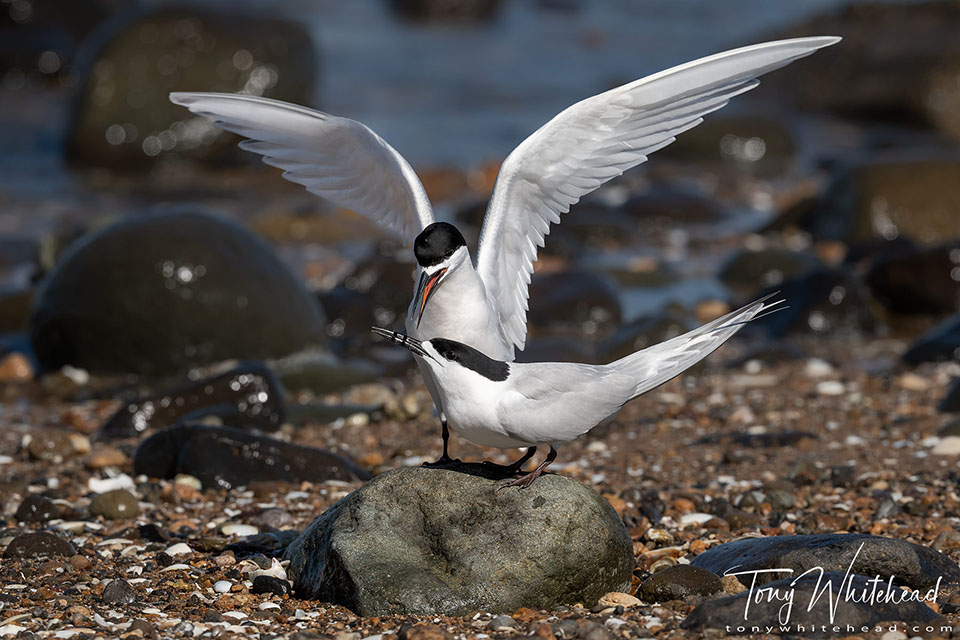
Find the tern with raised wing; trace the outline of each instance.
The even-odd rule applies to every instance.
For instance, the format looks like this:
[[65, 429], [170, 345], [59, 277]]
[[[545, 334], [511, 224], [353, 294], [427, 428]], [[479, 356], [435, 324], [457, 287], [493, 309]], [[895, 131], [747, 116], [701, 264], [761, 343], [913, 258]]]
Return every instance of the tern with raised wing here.
[[[262, 156], [265, 163], [284, 169], [284, 177], [335, 203], [371, 218], [413, 243], [419, 273], [405, 323], [409, 336], [422, 341], [441, 336], [467, 345], [492, 359], [511, 363], [526, 341], [528, 289], [537, 253], [550, 229], [581, 198], [627, 170], [646, 161], [650, 154], [672, 143], [676, 136], [700, 124], [704, 116], [758, 85], [758, 77], [841, 40], [836, 37], [807, 37], [757, 44], [713, 55], [665, 70], [586, 99], [565, 109], [527, 138], [506, 158], [500, 169], [481, 230], [476, 257], [471, 257], [462, 234], [451, 224], [435, 221], [427, 194], [409, 163], [377, 134], [359, 122], [291, 104], [251, 95], [207, 93], [171, 93], [170, 99], [222, 128], [248, 138], [239, 146]], [[432, 370], [420, 354], [415, 355], [443, 424], [443, 454], [439, 462], [449, 461], [447, 413]]]
[[556, 458], [559, 445], [573, 440], [616, 414], [624, 404], [670, 380], [714, 352], [749, 321], [776, 311], [782, 299], [768, 304], [771, 296], [767, 296], [687, 333], [645, 349], [606, 365], [558, 362], [516, 363], [491, 358], [469, 345], [441, 337], [422, 341], [382, 328], [373, 328], [373, 332], [409, 349], [424, 362], [433, 378], [450, 427], [461, 436], [479, 445], [506, 448], [528, 447], [527, 453], [508, 470], [517, 471], [539, 446], [549, 445], [549, 453], [539, 466], [506, 486], [528, 487]]

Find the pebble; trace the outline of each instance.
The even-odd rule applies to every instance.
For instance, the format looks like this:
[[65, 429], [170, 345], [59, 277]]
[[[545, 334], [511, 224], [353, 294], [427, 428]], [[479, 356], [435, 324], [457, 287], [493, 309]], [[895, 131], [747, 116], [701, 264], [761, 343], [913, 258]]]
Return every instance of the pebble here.
[[619, 592], [609, 592], [603, 596], [598, 600], [598, 604], [607, 607], [615, 607], [620, 606], [627, 608], [638, 606], [642, 604], [641, 600], [627, 593]]
[[126, 474], [119, 474], [119, 475], [102, 479], [101, 478], [91, 477], [88, 481], [88, 487], [89, 491], [99, 494], [119, 489], [135, 489], [135, 482]]
[[941, 439], [931, 451], [931, 453], [935, 455], [954, 456], [960, 454], [960, 436], [948, 436]]
[[906, 640], [908, 636], [903, 632], [899, 630], [891, 630], [886, 632], [880, 636], [880, 640]]
[[90, 504], [90, 513], [94, 516], [102, 516], [108, 520], [125, 519], [135, 518], [139, 513], [139, 504], [137, 498], [126, 489], [118, 489], [97, 495]]
[[10, 383], [11, 382], [25, 382], [33, 379], [33, 370], [29, 360], [23, 354], [17, 353], [12, 353], [0, 359], [0, 382]]
[[113, 579], [104, 588], [101, 597], [102, 602], [113, 604], [129, 604], [134, 602], [137, 598], [135, 590], [125, 580], [119, 579]]
[[48, 429], [34, 432], [27, 446], [27, 451], [33, 459], [59, 464], [76, 453], [73, 441], [70, 432]]
[[511, 616], [503, 615], [499, 615], [490, 620], [488, 627], [493, 631], [498, 631], [511, 630], [515, 627], [517, 623]]
[[77, 552], [74, 546], [67, 540], [47, 532], [32, 532], [18, 535], [9, 543], [3, 555], [4, 558], [29, 558], [41, 556], [74, 556]]
[[126, 465], [128, 461], [128, 457], [121, 451], [113, 447], [107, 445], [97, 444], [93, 448], [86, 462], [87, 467], [94, 470], [98, 470], [113, 467], [122, 467]]
[[184, 555], [189, 554], [194, 552], [186, 543], [177, 543], [167, 548], [165, 551], [169, 556], [173, 556]]
[[289, 582], [269, 575], [258, 575], [253, 580], [251, 592], [255, 594], [272, 594], [280, 596], [291, 594], [291, 587]]
[[221, 526], [221, 531], [224, 535], [233, 536], [251, 536], [259, 533], [258, 527], [246, 524], [234, 523], [229, 523]]
[[221, 594], [229, 592], [233, 585], [230, 581], [225, 580], [221, 580], [214, 583], [213, 588], [215, 592]]
[[88, 569], [92, 566], [92, 562], [86, 557], [78, 554], [71, 557], [69, 561], [72, 568], [77, 571], [83, 571]]
[[804, 373], [807, 377], [814, 378], [820, 378], [829, 376], [833, 374], [835, 370], [833, 366], [824, 360], [816, 358], [808, 359], [804, 369]]
[[23, 499], [16, 511], [15, 517], [18, 522], [31, 523], [42, 523], [57, 517], [58, 510], [53, 501], [45, 496], [33, 494]]
[[816, 384], [816, 392], [821, 395], [832, 396], [839, 396], [845, 394], [845, 388], [842, 382], [836, 381], [822, 381]]

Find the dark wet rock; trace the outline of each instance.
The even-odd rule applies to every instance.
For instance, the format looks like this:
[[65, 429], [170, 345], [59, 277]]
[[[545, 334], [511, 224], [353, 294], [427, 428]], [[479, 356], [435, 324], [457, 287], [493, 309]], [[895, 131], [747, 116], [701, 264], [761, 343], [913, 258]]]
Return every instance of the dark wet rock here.
[[656, 525], [661, 521], [663, 513], [666, 509], [666, 505], [661, 498], [658, 491], [651, 489], [643, 489], [639, 487], [634, 487], [624, 491], [620, 496], [625, 500], [629, 502], [633, 502], [642, 516], [646, 517], [652, 524]]
[[28, 330], [30, 313], [34, 293], [33, 287], [26, 285], [12, 285], [10, 286], [0, 286], [0, 333], [24, 332]]
[[532, 307], [528, 315], [529, 324], [541, 330], [553, 326], [563, 325], [580, 327], [586, 323], [594, 323], [601, 326], [615, 326], [620, 323], [622, 316], [618, 287], [610, 279], [590, 272], [567, 272], [535, 275], [530, 286], [530, 298], [538, 302]]
[[605, 592], [628, 589], [634, 564], [630, 537], [616, 512], [598, 493], [575, 481], [554, 474], [541, 477], [527, 490], [500, 489], [504, 481], [471, 474], [484, 474], [482, 465], [460, 465], [459, 469], [402, 468], [382, 474], [328, 509], [288, 548], [285, 557], [291, 560], [287, 570], [298, 596], [341, 604], [364, 616], [399, 613], [462, 615], [470, 611], [511, 612], [522, 606], [536, 609], [574, 602], [595, 602]]
[[668, 309], [659, 314], [640, 318], [618, 327], [614, 333], [600, 341], [597, 347], [597, 361], [603, 363], [611, 362], [651, 346], [680, 335], [691, 329], [686, 319], [680, 314]]
[[58, 509], [54, 502], [50, 499], [44, 496], [34, 494], [25, 497], [18, 507], [14, 517], [18, 522], [31, 523], [42, 523], [55, 518], [58, 516]]
[[200, 379], [160, 394], [136, 400], [119, 409], [101, 428], [99, 435], [104, 438], [121, 438], [137, 436], [148, 430], [165, 429], [179, 422], [214, 416], [228, 423], [252, 427], [264, 431], [276, 431], [285, 420], [285, 412], [282, 389], [270, 368], [258, 362], [246, 362], [216, 376]]
[[157, 478], [172, 478], [178, 474], [188, 474], [198, 478], [207, 487], [231, 488], [237, 486], [245, 486], [257, 481], [279, 481], [294, 483], [306, 481], [318, 483], [328, 480], [364, 480], [370, 477], [369, 473], [343, 457], [318, 448], [297, 445], [238, 429], [187, 424], [161, 431], [143, 441], [137, 449], [134, 459], [134, 473]]
[[950, 242], [960, 236], [960, 222], [957, 215], [956, 203], [960, 198], [960, 161], [952, 157], [883, 157], [858, 164], [837, 173], [823, 197], [803, 211], [795, 212], [794, 220], [782, 222], [809, 232], [816, 240], [838, 240], [851, 244], [904, 237], [926, 244]]
[[829, 476], [831, 483], [834, 487], [848, 487], [853, 486], [856, 475], [856, 468], [851, 464], [834, 466], [830, 468]]
[[[884, 587], [859, 574], [845, 578], [844, 572], [829, 572], [822, 575], [808, 575], [801, 578], [789, 577], [765, 584], [764, 588], [777, 589], [780, 594], [793, 593], [793, 604], [788, 613], [783, 609], [785, 601], [774, 598], [761, 597], [747, 590], [737, 595], [707, 600], [698, 605], [681, 624], [682, 628], [699, 631], [709, 628], [737, 630], [745, 626], [748, 634], [753, 626], [760, 626], [761, 634], [770, 625], [775, 631], [788, 624], [795, 629], [800, 625], [815, 637], [849, 634], [848, 627], [858, 630], [885, 621], [918, 622], [932, 622], [939, 619], [938, 614], [921, 602], [910, 601], [897, 604], [885, 601], [863, 602], [860, 594], [865, 592], [868, 596], [875, 589], [882, 594]], [[847, 599], [842, 595], [849, 585], [860, 600]], [[828, 593], [832, 593], [836, 607], [835, 616], [831, 619]], [[839, 632], [831, 631], [838, 624]]]
[[135, 518], [139, 512], [139, 504], [137, 498], [125, 489], [118, 489], [97, 495], [90, 503], [90, 513], [94, 516], [102, 516], [109, 520]]
[[[880, 575], [885, 581], [893, 575], [895, 584], [921, 589], [932, 587], [941, 576], [945, 585], [960, 581], [960, 567], [948, 557], [926, 547], [897, 539], [852, 533], [843, 534], [794, 535], [743, 539], [715, 546], [695, 558], [692, 563], [722, 576], [734, 566], [738, 572], [765, 569], [792, 569], [795, 576], [813, 567], [822, 567], [824, 571], [846, 571], [854, 561], [853, 572], [871, 576]], [[769, 582], [787, 574], [762, 573], [757, 575], [757, 585]], [[749, 586], [753, 576], [740, 576], [741, 583]]]
[[937, 325], [919, 337], [902, 356], [903, 361], [911, 365], [917, 365], [924, 362], [939, 361], [960, 361], [960, 314], [956, 314]]
[[851, 274], [842, 270], [822, 268], [813, 270], [800, 277], [788, 280], [764, 293], [779, 291], [779, 296], [787, 300], [788, 308], [750, 323], [750, 327], [764, 327], [774, 336], [802, 333], [822, 334], [829, 335], [870, 333], [876, 328], [877, 321], [871, 309], [872, 302], [862, 283]]
[[807, 253], [776, 248], [755, 251], [743, 250], [730, 257], [720, 270], [718, 277], [726, 286], [745, 294], [753, 293], [758, 290], [777, 286], [785, 280], [801, 276], [805, 273], [820, 266], [819, 259]]
[[131, 585], [124, 580], [120, 579], [113, 579], [104, 588], [101, 597], [101, 601], [108, 604], [129, 604], [135, 602], [137, 598], [136, 592]]
[[674, 143], [662, 151], [663, 157], [671, 158], [684, 163], [713, 164], [723, 163], [735, 166], [739, 171], [750, 170], [766, 175], [781, 172], [787, 168], [796, 154], [796, 144], [793, 134], [783, 122], [759, 114], [734, 116], [720, 114], [706, 119], [702, 124], [678, 137]]
[[323, 314], [312, 295], [266, 243], [234, 221], [193, 206], [159, 207], [140, 214], [132, 214], [72, 245], [40, 290], [31, 321], [32, 338], [40, 363], [49, 371], [70, 363], [96, 373], [133, 373], [151, 376], [178, 375], [192, 366], [231, 359], [258, 359], [283, 356], [325, 342]]
[[289, 582], [272, 576], [264, 575], [259, 575], [254, 578], [251, 589], [251, 593], [258, 594], [269, 594], [281, 596], [290, 595], [292, 590]]
[[[293, 354], [270, 362], [270, 366], [279, 378], [285, 388], [294, 391], [308, 390], [320, 395], [341, 391], [352, 386], [382, 379], [384, 371], [382, 367], [370, 361], [356, 358], [352, 359], [340, 360], [328, 352], [317, 349], [312, 349]], [[366, 334], [370, 334], [368, 325]]]
[[255, 559], [262, 556], [267, 559], [264, 569], [271, 565], [269, 558], [282, 556], [285, 551], [296, 538], [300, 535], [300, 531], [291, 530], [273, 531], [249, 536], [227, 546], [226, 549], [233, 552], [239, 559], [248, 558]]
[[620, 208], [633, 219], [634, 227], [638, 222], [645, 226], [663, 230], [676, 228], [681, 225], [710, 224], [720, 222], [728, 217], [728, 213], [717, 200], [700, 193], [674, 187], [659, 186], [642, 193], [633, 196]]
[[[893, 312], [912, 314], [921, 313], [940, 313], [960, 311], [960, 239], [953, 242], [923, 249], [905, 248], [877, 257], [864, 278], [874, 296]], [[960, 236], [960, 222], [957, 223], [957, 235]]]
[[824, 33], [844, 37], [842, 44], [824, 50], [764, 80], [765, 94], [777, 96], [816, 111], [831, 110], [846, 115], [870, 120], [884, 119], [901, 125], [905, 122], [926, 123], [957, 138], [960, 109], [956, 79], [960, 48], [954, 27], [960, 20], [960, 8], [953, 2], [925, 1], [906, 4], [879, 2], [854, 3], [807, 20], [787, 30], [772, 35], [769, 39]]
[[690, 565], [675, 565], [658, 571], [642, 583], [638, 589], [637, 596], [646, 603], [663, 602], [671, 600], [683, 600], [691, 596], [709, 596], [719, 592], [723, 589], [720, 578], [710, 571]]
[[41, 531], [37, 532], [23, 533], [14, 537], [5, 550], [3, 557], [12, 559], [29, 558], [44, 556], [55, 556], [70, 557], [77, 554], [76, 548], [67, 540], [48, 532]]
[[[948, 388], [946, 393], [939, 403], [937, 409], [942, 412], [953, 413], [960, 412], [960, 378], [955, 378]], [[960, 426], [958, 426], [957, 433], [950, 435], [960, 435]]]
[[483, 22], [495, 18], [501, 5], [501, 0], [388, 0], [390, 6], [395, 13], [405, 19], [419, 22], [464, 23]]
[[67, 157], [73, 165], [103, 167], [125, 171], [152, 165], [158, 160], [190, 158], [219, 164], [229, 159], [252, 160], [236, 147], [236, 136], [218, 132], [211, 124], [168, 101], [170, 91], [199, 90], [262, 95], [301, 104], [313, 101], [316, 56], [309, 36], [302, 26], [270, 17], [183, 8], [170, 8], [124, 15], [111, 22], [92, 40], [67, 137]]

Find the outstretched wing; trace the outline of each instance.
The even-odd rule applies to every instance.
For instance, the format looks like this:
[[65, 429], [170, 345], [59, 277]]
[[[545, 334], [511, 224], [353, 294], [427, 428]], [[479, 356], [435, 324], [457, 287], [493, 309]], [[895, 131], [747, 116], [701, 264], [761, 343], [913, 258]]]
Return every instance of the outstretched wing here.
[[240, 143], [240, 147], [262, 155], [265, 163], [283, 169], [285, 178], [306, 187], [311, 192], [372, 219], [411, 241], [426, 226], [433, 222], [433, 213], [424, 188], [412, 168], [401, 155], [374, 132], [359, 122], [276, 100], [240, 94], [178, 92], [169, 94], [171, 101], [213, 121], [217, 127], [250, 138]]
[[757, 77], [841, 40], [835, 37], [811, 37], [765, 43], [729, 51], [678, 66], [587, 99], [564, 110], [519, 145], [502, 164], [480, 236], [477, 266], [507, 342], [522, 350], [525, 344], [528, 289], [536, 254], [552, 224], [575, 203], [602, 184], [646, 160], [649, 154], [672, 143], [677, 135], [698, 125], [705, 115], [724, 106], [732, 97], [758, 86]]

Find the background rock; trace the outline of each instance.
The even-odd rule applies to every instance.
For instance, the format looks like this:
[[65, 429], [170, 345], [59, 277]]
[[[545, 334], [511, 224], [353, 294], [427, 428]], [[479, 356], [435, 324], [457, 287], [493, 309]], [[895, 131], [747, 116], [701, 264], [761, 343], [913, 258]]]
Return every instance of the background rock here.
[[[526, 490], [500, 489], [504, 482], [448, 469], [404, 468], [382, 474], [323, 513], [285, 552], [291, 563], [287, 570], [298, 596], [341, 604], [364, 616], [405, 613], [461, 615], [474, 610], [497, 612], [513, 611], [519, 607], [546, 608], [565, 603], [594, 602], [605, 593], [628, 588], [634, 564], [630, 539], [623, 524], [610, 505], [599, 494], [575, 481], [556, 475], [544, 475]], [[462, 465], [467, 470], [482, 465]]]
[[300, 25], [270, 17], [184, 8], [166, 8], [155, 11], [122, 16], [104, 26], [91, 49], [67, 137], [67, 157], [72, 164], [125, 170], [152, 165], [160, 158], [186, 157], [219, 163], [230, 157], [250, 162], [251, 156], [236, 149], [237, 137], [217, 132], [210, 123], [169, 102], [170, 91], [203, 91], [240, 92], [271, 97], [300, 104], [312, 103], [316, 58], [309, 35]]
[[272, 371], [261, 363], [247, 362], [216, 376], [197, 380], [174, 390], [132, 402], [121, 408], [101, 427], [100, 437], [113, 438], [137, 436], [146, 431], [167, 428], [179, 422], [214, 416], [226, 422], [271, 431], [278, 429], [285, 419], [285, 408], [282, 390]]
[[[762, 597], [758, 603], [756, 592], [747, 610], [747, 601], [751, 594], [748, 590], [734, 596], [707, 600], [695, 608], [682, 624], [682, 628], [699, 631], [709, 628], [720, 629], [758, 626], [763, 627], [770, 626], [778, 630], [784, 625], [792, 626], [803, 625], [806, 630], [816, 627], [814, 637], [835, 635], [829, 632], [833, 625], [838, 625], [845, 634], [848, 625], [856, 629], [886, 621], [915, 622], [932, 622], [940, 617], [925, 604], [911, 601], [898, 604], [883, 602], [867, 603], [845, 599], [840, 593], [846, 588], [845, 574], [841, 572], [828, 572], [818, 584], [818, 575], [806, 576], [798, 580], [794, 576], [765, 584], [763, 588], [778, 589], [781, 594], [794, 590], [794, 604], [788, 616], [781, 600]], [[870, 592], [874, 585], [865, 576], [851, 575], [854, 593]], [[837, 603], [835, 617], [831, 620], [827, 592], [808, 610], [810, 604], [817, 595], [828, 588], [832, 589], [834, 599]], [[825, 624], [827, 633], [819, 631]]]
[[366, 480], [370, 474], [347, 459], [322, 449], [292, 444], [243, 430], [225, 427], [211, 427], [187, 424], [171, 428], [153, 435], [140, 444], [134, 457], [134, 473], [159, 478], [172, 478], [178, 474], [187, 474], [198, 478], [206, 488], [217, 487], [229, 489], [235, 486], [246, 486], [255, 481], [279, 481], [291, 483], [306, 481], [318, 483], [328, 480]]
[[255, 359], [287, 355], [309, 345], [325, 343], [323, 314], [313, 297], [266, 243], [235, 222], [197, 207], [162, 207], [131, 216], [90, 235], [70, 248], [42, 286], [32, 314], [31, 335], [41, 365], [48, 370], [68, 364], [103, 373], [131, 373], [152, 376], [180, 374], [192, 366], [234, 358]]
[[[922, 249], [904, 248], [876, 258], [865, 278], [867, 284], [875, 297], [893, 311], [900, 313], [946, 313], [960, 311], [960, 220], [958, 220], [958, 241]], [[960, 208], [956, 213], [960, 218]]]
[[[902, 540], [861, 534], [819, 534], [748, 538], [718, 545], [699, 555], [691, 564], [724, 575], [732, 566], [739, 572], [767, 569], [792, 569], [795, 576], [813, 567], [821, 567], [825, 571], [847, 571], [862, 543], [862, 548], [853, 567], [853, 572], [871, 576], [894, 577], [894, 583], [916, 589], [930, 588], [942, 576], [944, 584], [960, 582], [960, 567], [948, 557], [929, 548]], [[767, 583], [789, 574], [766, 573], [757, 575], [757, 584]], [[739, 580], [748, 586], [753, 577], [744, 575]]]
[[931, 361], [941, 361], [960, 360], [960, 313], [948, 318], [920, 336], [902, 356], [904, 362], [913, 365]]

